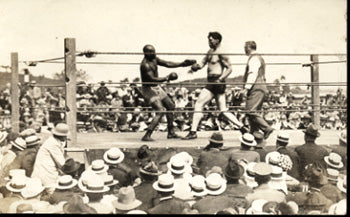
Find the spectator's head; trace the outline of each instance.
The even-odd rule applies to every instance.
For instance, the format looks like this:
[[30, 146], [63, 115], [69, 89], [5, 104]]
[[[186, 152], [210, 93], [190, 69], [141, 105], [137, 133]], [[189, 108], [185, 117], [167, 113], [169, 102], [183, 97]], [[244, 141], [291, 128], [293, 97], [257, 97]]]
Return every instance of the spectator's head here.
[[338, 170], [342, 168], [343, 168], [344, 165], [342, 161], [342, 157], [338, 154], [333, 152], [332, 151], [329, 155], [324, 157], [324, 160], [327, 165], [328, 168], [330, 168]]
[[313, 142], [317, 139], [316, 138], [320, 136], [320, 134], [317, 127], [313, 124], [310, 124], [307, 128], [306, 130], [303, 130], [304, 134], [304, 138], [306, 142]]
[[342, 130], [339, 136], [339, 145], [343, 146], [347, 146], [347, 130]]
[[148, 181], [156, 181], [158, 177], [161, 173], [161, 171], [159, 171], [157, 166], [152, 160], [145, 165], [140, 167], [139, 171], [142, 179]]
[[218, 132], [214, 132], [209, 139], [209, 145], [208, 145], [203, 149], [208, 150], [211, 148], [221, 148], [224, 144], [223, 136], [222, 133]]
[[17, 153], [18, 152], [22, 151], [27, 148], [27, 145], [25, 140], [21, 137], [17, 137], [15, 140], [10, 142], [11, 146], [11, 150]]
[[93, 208], [85, 204], [82, 197], [80, 195], [74, 194], [73, 194], [71, 198], [63, 205], [63, 212], [66, 214], [97, 214], [97, 211]]
[[66, 174], [73, 176], [71, 177], [76, 177], [80, 171], [79, 171], [81, 167], [81, 164], [79, 162], [75, 161], [74, 160], [73, 158], [69, 158], [67, 159], [66, 160], [64, 165], [63, 165], [61, 170]]
[[44, 187], [42, 184], [41, 180], [38, 178], [28, 178], [26, 182], [26, 184], [25, 188], [21, 191], [21, 195], [26, 199], [31, 199], [36, 198], [40, 200], [41, 196], [44, 191], [45, 188]]
[[57, 190], [70, 190], [75, 186], [76, 186], [78, 181], [75, 179], [70, 175], [63, 175], [59, 177], [55, 188]]
[[120, 149], [116, 147], [112, 147], [104, 153], [103, 158], [103, 159], [107, 164], [111, 165], [115, 165], [120, 163], [124, 160], [125, 156], [125, 155]]
[[206, 185], [206, 189], [209, 195], [213, 195], [216, 196], [221, 194], [225, 191], [227, 187], [226, 180], [220, 174], [216, 173], [212, 173], [207, 176], [205, 181]]
[[246, 133], [242, 135], [239, 138], [239, 139], [241, 142], [241, 149], [246, 150], [252, 149], [251, 148], [256, 146], [257, 143], [256, 142], [253, 135], [249, 133]]
[[68, 134], [69, 136], [69, 128], [67, 124], [63, 123], [58, 123], [52, 131], [53, 136], [61, 141], [66, 141], [67, 139]]
[[86, 186], [84, 189], [84, 191], [88, 197], [90, 202], [94, 202], [99, 201], [103, 198], [104, 193], [108, 192], [109, 191], [109, 187], [105, 186], [104, 183], [103, 179], [98, 175], [96, 174], [91, 174], [91, 176], [87, 181]]
[[132, 210], [138, 207], [142, 204], [142, 202], [136, 198], [134, 188], [131, 186], [126, 186], [128, 187], [124, 187], [120, 188], [117, 197], [118, 199], [114, 201], [113, 202], [114, 207], [119, 210], [127, 211]]
[[189, 182], [189, 184], [191, 188], [191, 194], [196, 197], [202, 197], [206, 195], [207, 195], [205, 180], [205, 177], [201, 175], [194, 175]]
[[347, 213], [347, 199], [343, 199], [338, 202], [330, 206], [328, 212], [329, 215], [346, 215]]
[[284, 147], [288, 145], [290, 141], [289, 135], [290, 134], [285, 131], [280, 131], [277, 136], [276, 141], [276, 147], [280, 147], [280, 146]]
[[158, 175], [158, 180], [152, 184], [154, 190], [155, 189], [160, 195], [165, 196], [169, 196], [173, 194], [175, 190], [174, 181], [174, 177], [170, 174], [163, 174], [159, 176]]
[[228, 160], [228, 163], [225, 169], [224, 170], [224, 174], [226, 178], [229, 182], [238, 184], [239, 179], [241, 178], [244, 173], [244, 169], [243, 166], [238, 163], [238, 161], [231, 156], [230, 156]]
[[258, 185], [267, 184], [271, 179], [272, 168], [271, 165], [267, 164], [268, 163], [258, 162], [260, 163], [256, 163], [253, 168], [254, 169], [255, 177], [255, 181], [256, 181]]
[[20, 213], [25, 214], [34, 213], [34, 210], [32, 204], [28, 203], [20, 203], [22, 204], [18, 204], [16, 208], [16, 213]]

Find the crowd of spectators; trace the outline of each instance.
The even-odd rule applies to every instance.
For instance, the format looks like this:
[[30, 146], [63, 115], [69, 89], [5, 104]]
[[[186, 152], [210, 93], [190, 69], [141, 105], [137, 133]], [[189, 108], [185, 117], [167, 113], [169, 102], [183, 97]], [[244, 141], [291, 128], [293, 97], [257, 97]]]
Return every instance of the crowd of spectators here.
[[219, 132], [213, 132], [208, 139], [208, 144], [196, 154], [176, 149], [155, 149], [143, 144], [137, 149], [123, 149], [113, 146], [108, 149], [96, 149], [93, 158], [87, 156], [87, 161], [79, 162], [66, 155], [64, 150], [69, 132], [68, 124], [59, 123], [50, 131], [43, 132], [40, 128], [26, 128], [18, 134], [5, 131], [0, 132], [0, 213], [118, 214], [240, 214], [255, 215], [266, 214], [277, 215], [318, 214], [345, 215], [347, 211], [347, 139], [346, 130], [339, 132], [339, 144], [331, 148], [317, 145], [317, 138], [321, 136], [318, 128], [311, 124], [303, 131], [305, 144], [293, 148], [288, 132], [281, 129], [275, 138], [276, 144], [271, 151], [267, 151], [263, 139], [263, 135], [242, 134], [239, 138], [240, 143], [232, 148], [226, 147], [223, 135]]
[[[108, 82], [101, 82], [95, 85], [78, 82], [76, 95], [77, 107], [77, 124], [79, 132], [116, 132], [145, 131], [154, 114], [148, 104], [146, 104], [139, 89], [139, 80], [135, 79], [131, 84], [126, 79], [118, 85], [113, 85]], [[20, 85], [20, 126], [25, 127], [39, 123], [50, 128], [56, 124], [65, 120], [65, 93], [63, 88], [47, 88], [37, 86], [34, 80], [30, 84]], [[302, 99], [298, 98], [284, 85], [279, 89], [271, 89], [263, 108], [262, 112], [265, 119], [274, 129], [304, 129], [312, 120], [312, 111], [311, 100], [306, 94]], [[163, 84], [165, 89], [176, 105], [175, 118], [175, 126], [182, 132], [190, 129], [193, 108], [200, 91], [199, 87], [176, 86]], [[333, 129], [340, 130], [346, 127], [347, 114], [345, 110], [338, 110], [346, 108], [347, 96], [339, 89], [335, 95], [329, 94], [321, 99], [320, 125], [322, 129]], [[204, 107], [204, 116], [197, 130], [235, 130], [235, 126], [218, 113], [212, 111], [216, 110], [215, 99]], [[243, 123], [248, 124], [244, 109], [244, 100], [240, 92], [240, 87], [227, 88], [226, 93], [228, 107]], [[10, 127], [11, 100], [10, 95], [10, 84], [7, 84], [6, 88], [0, 92], [0, 102], [1, 128]], [[166, 131], [167, 126], [165, 116], [158, 127], [158, 131]]]

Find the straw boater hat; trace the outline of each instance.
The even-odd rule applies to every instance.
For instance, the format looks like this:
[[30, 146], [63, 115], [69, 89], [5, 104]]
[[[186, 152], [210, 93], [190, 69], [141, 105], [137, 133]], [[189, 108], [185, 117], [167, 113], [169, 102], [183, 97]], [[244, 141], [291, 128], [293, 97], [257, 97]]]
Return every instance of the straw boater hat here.
[[24, 138], [35, 135], [36, 133], [36, 132], [33, 128], [30, 128], [26, 129], [21, 132], [20, 131], [19, 137], [20, 135], [23, 139]]
[[277, 134], [276, 140], [284, 143], [288, 143], [286, 144], [290, 143], [290, 137], [288, 133], [284, 131], [279, 131], [278, 136]]
[[21, 192], [25, 188], [27, 183], [27, 179], [24, 177], [26, 176], [16, 175], [12, 177], [12, 178], [8, 183], [7, 181], [6, 187], [9, 191], [14, 192]]
[[269, 201], [262, 199], [257, 199], [252, 202], [251, 207], [248, 208], [246, 212], [246, 214], [250, 215], [255, 214], [267, 214], [263, 212], [263, 206]]
[[256, 163], [253, 168], [255, 173], [255, 176], [266, 176], [271, 175], [272, 171], [272, 166], [268, 164], [263, 162], [258, 162], [260, 163]]
[[67, 124], [63, 123], [58, 123], [55, 127], [54, 129], [53, 127], [52, 133], [53, 135], [67, 137], [69, 134], [69, 128]]
[[272, 180], [278, 181], [279, 180], [285, 180], [286, 178], [286, 173], [283, 173], [283, 171], [281, 167], [277, 166], [272, 166], [271, 179]]
[[245, 169], [244, 178], [244, 179], [246, 183], [249, 187], [253, 188], [259, 185], [257, 183], [255, 180], [255, 176], [254, 167], [256, 163], [257, 162], [249, 162], [246, 167]]
[[56, 189], [63, 190], [70, 189], [77, 185], [77, 181], [78, 182], [75, 178], [74, 180], [71, 175], [64, 175], [59, 177], [56, 185]]
[[227, 185], [226, 184], [226, 180], [222, 178], [223, 177], [219, 174], [215, 173], [211, 173], [208, 177], [207, 176], [205, 181], [206, 185], [206, 189], [209, 195], [219, 195], [223, 193], [226, 189]]
[[109, 166], [104, 163], [104, 160], [100, 159], [99, 159], [92, 161], [91, 165], [87, 168], [90, 170], [98, 174], [99, 173], [103, 173], [107, 171], [109, 167]]
[[339, 154], [335, 153], [331, 152], [333, 153], [331, 153], [327, 156], [324, 157], [325, 162], [330, 166], [336, 168], [340, 169], [341, 168], [345, 165], [343, 164], [341, 156]]
[[42, 184], [41, 180], [38, 178], [30, 178], [27, 182], [26, 186], [21, 193], [24, 198], [31, 198], [37, 196], [42, 192], [43, 192], [45, 188], [44, 187]]
[[40, 142], [41, 141], [40, 138], [35, 135], [31, 135], [33, 136], [29, 136], [25, 138], [26, 143], [27, 147], [28, 148], [38, 145]]
[[339, 179], [339, 171], [335, 169], [327, 168], [327, 176], [328, 180], [337, 182]]
[[14, 176], [20, 176], [24, 177], [28, 178], [29, 177], [26, 177], [25, 172], [25, 170], [23, 169], [12, 169], [9, 171], [9, 175], [10, 176], [3, 178], [7, 181], [11, 180]]
[[339, 182], [338, 180], [337, 185], [338, 189], [344, 193], [347, 193], [347, 176], [343, 176], [345, 177], [343, 179], [339, 179]]
[[184, 159], [180, 157], [172, 157], [167, 164], [168, 170], [175, 174], [183, 174], [185, 172], [186, 168], [186, 164]]
[[193, 196], [200, 197], [207, 195], [208, 192], [207, 191], [205, 185], [205, 177], [201, 175], [196, 175], [192, 177], [189, 183], [189, 184], [191, 188], [191, 193]]
[[135, 194], [134, 188], [131, 186], [127, 186], [129, 187], [123, 187], [119, 189], [118, 196], [117, 194], [118, 199], [114, 201], [113, 202], [114, 207], [120, 210], [131, 210], [136, 208], [140, 206], [142, 203], [140, 200], [136, 199]]
[[148, 213], [142, 210], [131, 210], [126, 213], [127, 214], [146, 214]]
[[112, 186], [113, 186], [119, 183], [119, 181], [114, 179], [113, 175], [109, 175], [106, 171], [105, 173], [99, 174], [98, 174], [102, 179], [104, 181], [104, 185], [109, 187]]
[[346, 130], [342, 130], [340, 134], [338, 135], [339, 137], [339, 141], [340, 145], [346, 145], [347, 143], [347, 131]]
[[0, 145], [7, 137], [8, 133], [5, 131], [4, 132], [0, 132]]
[[328, 214], [333, 215], [346, 215], [347, 213], [347, 199], [343, 199], [341, 200], [337, 203], [334, 204], [329, 207], [329, 209]]
[[253, 135], [249, 133], [246, 133], [242, 135], [239, 138], [239, 139], [241, 142], [242, 143], [248, 146], [256, 146], [257, 143], [256, 142]]
[[91, 178], [87, 180], [87, 184], [85, 188], [84, 187], [84, 192], [89, 193], [104, 193], [108, 191], [109, 191], [109, 187], [105, 186], [104, 183], [104, 182], [101, 177], [96, 174], [94, 176], [93, 174]]
[[278, 166], [278, 165], [280, 161], [279, 159], [281, 155], [279, 152], [275, 151], [271, 152], [269, 152], [265, 157], [265, 161], [268, 165], [269, 164], [273, 165]]
[[104, 153], [103, 158], [106, 163], [112, 164], [116, 164], [121, 163], [124, 159], [125, 155], [119, 148], [113, 147]]
[[78, 181], [78, 187], [83, 191], [85, 191], [87, 184], [89, 179], [93, 179], [95, 177], [96, 173], [90, 170], [85, 170], [81, 175]]
[[152, 185], [155, 190], [162, 192], [168, 192], [175, 191], [174, 177], [170, 174], [163, 174], [159, 176], [157, 181], [152, 184], [154, 185]]
[[10, 142], [11, 144], [20, 150], [22, 150], [26, 149], [27, 145], [26, 147], [26, 142], [23, 138], [19, 137], [18, 136], [15, 140]]

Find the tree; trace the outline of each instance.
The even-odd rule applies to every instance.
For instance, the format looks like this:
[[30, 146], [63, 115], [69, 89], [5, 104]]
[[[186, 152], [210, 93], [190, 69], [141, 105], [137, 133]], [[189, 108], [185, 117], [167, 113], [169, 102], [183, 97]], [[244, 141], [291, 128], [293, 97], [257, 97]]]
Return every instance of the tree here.
[[[90, 78], [90, 75], [84, 70], [80, 69], [76, 71], [76, 79], [79, 81], [83, 81], [87, 82]], [[65, 73], [63, 69], [60, 73], [56, 72], [53, 77], [54, 79], [61, 80], [65, 80]]]

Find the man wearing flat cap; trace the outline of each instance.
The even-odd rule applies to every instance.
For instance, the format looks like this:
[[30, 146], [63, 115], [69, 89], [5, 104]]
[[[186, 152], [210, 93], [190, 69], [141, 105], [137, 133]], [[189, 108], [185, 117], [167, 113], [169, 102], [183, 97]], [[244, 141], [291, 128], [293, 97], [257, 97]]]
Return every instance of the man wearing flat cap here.
[[268, 201], [282, 202], [286, 202], [285, 195], [282, 191], [279, 191], [272, 188], [268, 184], [271, 179], [272, 170], [272, 166], [266, 163], [261, 162], [256, 164], [253, 168], [255, 173], [255, 181], [257, 182], [258, 186], [255, 188], [253, 193], [249, 193], [246, 197], [247, 201], [250, 203], [255, 200], [258, 199], [264, 199]]
[[328, 156], [328, 152], [324, 147], [320, 146], [315, 143], [316, 138], [320, 136], [318, 129], [314, 124], [310, 124], [306, 130], [303, 130], [304, 134], [304, 136], [305, 144], [295, 148], [295, 152], [298, 154], [300, 161], [300, 170], [299, 174], [303, 174], [305, 170], [305, 166], [312, 163], [316, 162], [320, 162], [321, 163], [325, 166], [324, 157]]

